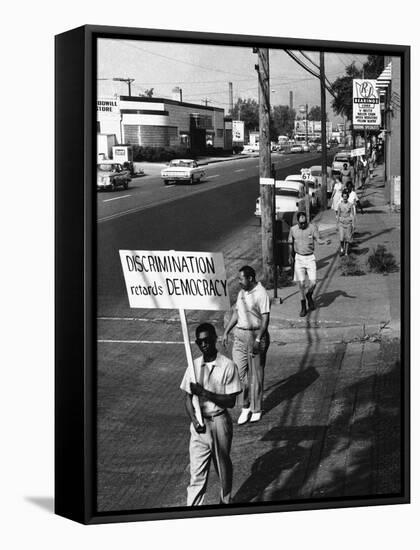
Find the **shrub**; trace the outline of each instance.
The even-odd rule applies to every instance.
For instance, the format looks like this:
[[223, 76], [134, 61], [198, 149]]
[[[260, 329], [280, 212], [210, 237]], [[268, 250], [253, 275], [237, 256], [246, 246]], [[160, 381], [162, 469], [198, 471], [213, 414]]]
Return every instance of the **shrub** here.
[[137, 145], [133, 145], [133, 158], [135, 162], [145, 161], [148, 162], [167, 162], [175, 158], [190, 157], [190, 152], [188, 149], [181, 147], [145, 147]]
[[357, 259], [354, 255], [350, 254], [351, 255], [341, 257], [340, 270], [341, 268], [341, 276], [360, 276], [365, 274], [360, 265]]
[[387, 251], [386, 247], [383, 245], [378, 245], [371, 255], [369, 256], [367, 261], [370, 271], [384, 274], [394, 272], [398, 270], [398, 266], [393, 254]]

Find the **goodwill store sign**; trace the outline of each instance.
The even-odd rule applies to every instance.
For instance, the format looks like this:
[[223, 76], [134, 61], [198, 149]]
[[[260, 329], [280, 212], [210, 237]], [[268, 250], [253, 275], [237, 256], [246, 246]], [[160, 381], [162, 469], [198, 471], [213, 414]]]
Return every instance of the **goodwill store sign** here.
[[137, 308], [224, 310], [229, 309], [230, 305], [226, 275], [222, 253], [164, 251], [141, 251], [119, 250], [130, 307]]

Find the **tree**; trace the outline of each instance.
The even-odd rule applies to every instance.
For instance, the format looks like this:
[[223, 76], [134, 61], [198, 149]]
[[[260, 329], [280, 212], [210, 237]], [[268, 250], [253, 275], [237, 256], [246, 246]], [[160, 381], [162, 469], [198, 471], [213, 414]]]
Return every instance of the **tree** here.
[[332, 106], [336, 114], [343, 116], [352, 121], [352, 111], [353, 101], [352, 97], [353, 91], [353, 79], [363, 77], [369, 79], [376, 79], [382, 71], [384, 66], [384, 60], [383, 56], [369, 55], [367, 60], [363, 65], [361, 69], [357, 69], [355, 62], [353, 62], [345, 68], [346, 74], [343, 76], [336, 79], [332, 84], [332, 88], [336, 96], [332, 102]]
[[149, 97], [149, 98], [153, 97], [154, 89], [155, 88], [152, 88], [144, 90], [144, 92], [139, 93], [139, 96], [142, 97]]
[[317, 105], [312, 107], [311, 108], [308, 114], [308, 120], [315, 121], [320, 121], [321, 119], [321, 107]]
[[286, 135], [291, 136], [293, 132], [294, 128], [294, 124], [296, 113], [294, 109], [290, 109], [289, 106], [282, 105], [278, 105], [273, 107], [272, 114], [270, 121], [270, 136], [272, 140], [277, 140], [278, 135]]
[[257, 101], [249, 98], [247, 99], [238, 98], [236, 103], [231, 114], [234, 120], [242, 120], [244, 123], [245, 129], [247, 132], [252, 131], [257, 131], [259, 127], [259, 105]]

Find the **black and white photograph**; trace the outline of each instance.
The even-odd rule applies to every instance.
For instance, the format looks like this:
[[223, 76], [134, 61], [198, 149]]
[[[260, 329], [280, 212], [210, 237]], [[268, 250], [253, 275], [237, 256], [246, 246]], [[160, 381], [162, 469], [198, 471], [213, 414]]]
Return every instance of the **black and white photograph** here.
[[402, 56], [381, 51], [376, 47], [330, 49], [248, 46], [175, 41], [98, 37], [96, 53], [97, 271], [96, 503], [97, 513], [211, 508], [267, 504], [332, 503], [403, 497], [405, 477], [403, 395], [405, 366], [401, 344], [402, 310], [402, 276], [407, 250], [401, 225], [408, 180], [404, 178], [404, 77]]

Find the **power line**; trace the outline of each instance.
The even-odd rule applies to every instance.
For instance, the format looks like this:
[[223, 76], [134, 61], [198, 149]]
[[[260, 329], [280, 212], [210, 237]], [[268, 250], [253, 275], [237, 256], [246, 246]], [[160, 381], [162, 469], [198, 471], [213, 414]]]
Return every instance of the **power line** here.
[[157, 53], [137, 46], [128, 42], [117, 39], [108, 39], [119, 43], [123, 42], [122, 43], [127, 46], [151, 55], [154, 55], [168, 60], [173, 61], [209, 71], [218, 72], [226, 74], [239, 76], [243, 76], [242, 74], [236, 73], [229, 71], [223, 71], [225, 70], [209, 67], [207, 67], [176, 58]]
[[318, 66], [308, 55], [303, 52], [304, 51], [299, 50], [302, 56], [306, 58], [308, 60], [319, 70], [320, 70], [319, 64]]

